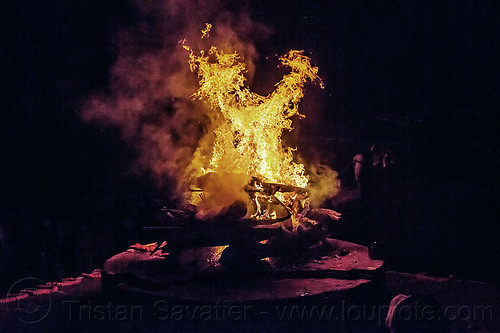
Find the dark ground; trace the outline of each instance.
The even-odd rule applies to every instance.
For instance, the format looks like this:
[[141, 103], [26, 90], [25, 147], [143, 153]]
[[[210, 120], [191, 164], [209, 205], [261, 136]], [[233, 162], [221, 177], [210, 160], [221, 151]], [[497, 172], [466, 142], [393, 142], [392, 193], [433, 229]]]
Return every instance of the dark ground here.
[[[222, 302], [194, 300], [189, 301], [157, 296], [131, 290], [111, 294], [107, 288], [103, 290], [100, 279], [84, 279], [80, 284], [59, 288], [58, 292], [42, 296], [32, 296], [25, 300], [0, 306], [0, 327], [10, 332], [37, 332], [60, 331], [97, 332], [111, 331], [136, 332], [150, 331], [179, 332], [232, 332], [236, 331], [259, 332], [298, 332], [323, 331], [340, 333], [359, 332], [388, 333], [385, 322], [390, 300], [397, 294], [416, 295], [424, 293], [439, 303], [439, 309], [424, 308], [426, 303], [418, 305], [415, 309], [421, 314], [418, 327], [435, 328], [444, 323], [451, 333], [499, 332], [498, 325], [500, 310], [498, 304], [499, 288], [489, 284], [456, 279], [439, 278], [388, 271], [383, 283], [372, 282], [347, 291], [301, 296], [283, 300], [279, 299], [233, 302]], [[423, 332], [444, 332], [444, 330], [428, 330]], [[307, 291], [307, 279], [303, 284]]]

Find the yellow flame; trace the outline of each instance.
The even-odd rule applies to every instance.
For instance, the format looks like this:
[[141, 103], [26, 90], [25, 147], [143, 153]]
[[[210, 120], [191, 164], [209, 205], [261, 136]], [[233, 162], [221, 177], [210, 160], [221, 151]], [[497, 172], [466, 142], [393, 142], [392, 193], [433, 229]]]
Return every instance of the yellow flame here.
[[[199, 89], [194, 93], [193, 98], [209, 102], [212, 129], [202, 137], [185, 176], [187, 183], [195, 183], [198, 178], [208, 173], [244, 175], [256, 177], [265, 182], [284, 184], [304, 188], [309, 184], [304, 165], [294, 161], [294, 148], [283, 146], [282, 135], [283, 131], [292, 129], [292, 116], [304, 117], [299, 113], [298, 104], [303, 97], [304, 84], [318, 79], [318, 68], [311, 65], [310, 58], [304, 55], [303, 51], [291, 50], [280, 58], [281, 63], [291, 70], [275, 86], [275, 90], [265, 97], [251, 91], [246, 84], [246, 64], [237, 53], [226, 53], [213, 45], [207, 52], [202, 50], [197, 54], [188, 45], [182, 45], [188, 51], [190, 69], [197, 74], [199, 81]], [[204, 38], [212, 28], [208, 23], [202, 32]]]
[[[213, 46], [206, 56], [203, 51], [197, 56], [189, 47], [184, 47], [190, 51], [190, 69], [197, 72], [200, 86], [194, 96], [209, 102], [213, 109], [219, 111], [224, 120], [215, 129], [215, 141], [209, 157], [201, 166], [204, 170], [232, 172], [257, 176], [268, 182], [276, 182], [305, 188], [308, 181], [304, 173], [304, 166], [293, 161], [293, 149], [284, 147], [281, 138], [283, 130], [292, 130], [291, 116], [300, 115], [297, 104], [303, 96], [303, 83], [316, 79], [318, 68], [310, 65], [310, 59], [300, 51], [292, 50], [279, 59], [283, 64], [291, 68], [291, 73], [285, 75], [281, 81], [276, 84], [276, 90], [267, 96], [258, 95], [245, 86], [246, 65], [236, 53], [227, 54]], [[203, 160], [203, 156], [196, 156], [195, 160], [199, 159]]]
[[212, 27], [213, 26], [209, 23], [206, 23], [206, 25], [205, 29], [201, 30], [202, 34], [201, 38], [204, 38], [209, 36], [209, 33]]

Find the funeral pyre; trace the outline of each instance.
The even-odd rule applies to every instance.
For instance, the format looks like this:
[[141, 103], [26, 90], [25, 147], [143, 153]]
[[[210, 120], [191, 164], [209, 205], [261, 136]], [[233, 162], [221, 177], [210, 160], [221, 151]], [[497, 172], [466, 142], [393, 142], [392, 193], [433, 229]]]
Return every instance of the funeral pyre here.
[[[280, 58], [281, 64], [290, 71], [275, 85], [275, 90], [266, 96], [252, 92], [246, 84], [246, 66], [244, 60], [235, 52], [227, 52], [214, 46], [207, 51], [196, 51], [183, 40], [181, 45], [187, 52], [191, 71], [198, 76], [199, 87], [192, 97], [210, 109], [210, 125], [200, 140], [180, 183], [186, 189], [188, 206], [181, 210], [163, 208], [159, 225], [144, 228], [145, 239], [154, 242], [141, 248], [155, 253], [159, 251], [171, 255], [178, 254], [182, 249], [206, 246], [222, 246], [217, 251], [224, 251], [221, 261], [231, 264], [264, 260], [270, 257], [291, 258], [303, 257], [308, 253], [328, 246], [326, 224], [340, 219], [340, 214], [332, 210], [317, 208], [323, 199], [334, 195], [337, 188], [335, 172], [327, 167], [306, 166], [298, 160], [295, 149], [285, 146], [282, 136], [284, 131], [292, 131], [292, 117], [304, 117], [299, 111], [299, 103], [303, 97], [305, 84], [319, 81], [318, 68], [311, 65], [310, 58], [304, 55], [303, 51], [292, 50]], [[209, 36], [211, 25], [207, 24], [202, 37]]]

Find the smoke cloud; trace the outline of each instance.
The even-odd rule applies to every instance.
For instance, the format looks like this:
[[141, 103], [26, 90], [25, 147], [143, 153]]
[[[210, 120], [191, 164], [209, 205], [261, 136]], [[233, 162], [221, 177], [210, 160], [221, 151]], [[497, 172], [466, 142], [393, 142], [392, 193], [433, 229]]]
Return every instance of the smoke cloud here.
[[329, 166], [322, 164], [310, 164], [308, 167], [309, 182], [307, 188], [309, 191], [310, 207], [316, 208], [320, 207], [326, 200], [331, 198], [338, 193], [340, 186], [338, 179], [338, 173], [330, 168]]
[[[238, 53], [246, 63], [248, 71], [247, 80], [251, 81], [255, 68], [254, 62], [259, 58], [253, 43], [257, 38], [265, 38], [271, 31], [261, 24], [253, 22], [246, 11], [247, 6], [243, 3], [236, 9], [228, 9], [222, 1], [201, 1], [166, 0], [153, 2], [139, 1], [135, 2], [141, 20], [132, 27], [117, 33], [114, 41], [118, 58], [110, 70], [110, 85], [107, 92], [101, 92], [90, 96], [83, 105], [81, 115], [85, 121], [117, 127], [120, 131], [122, 139], [136, 150], [137, 158], [132, 168], [138, 173], [149, 173], [160, 187], [178, 180], [191, 159], [201, 137], [211, 121], [207, 108], [200, 102], [195, 103], [191, 97], [198, 87], [197, 76], [190, 71], [188, 61], [188, 53], [182, 47], [181, 41], [185, 40], [193, 49], [206, 49], [212, 44], [223, 50]], [[213, 28], [208, 39], [201, 39], [201, 32], [206, 22], [213, 23]]]

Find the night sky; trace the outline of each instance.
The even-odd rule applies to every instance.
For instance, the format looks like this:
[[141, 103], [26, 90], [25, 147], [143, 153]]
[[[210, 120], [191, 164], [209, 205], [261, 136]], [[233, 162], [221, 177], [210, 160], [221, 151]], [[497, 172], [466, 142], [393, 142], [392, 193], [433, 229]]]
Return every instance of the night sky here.
[[[399, 158], [403, 204], [401, 225], [394, 251], [401, 253], [395, 268], [408, 271], [431, 271], [440, 266], [439, 274], [454, 274], [481, 280], [494, 279], [493, 268], [499, 254], [497, 242], [499, 230], [495, 205], [498, 201], [498, 141], [499, 52], [498, 27], [499, 7], [497, 1], [398, 1], [257, 1], [248, 3], [227, 1], [229, 12], [248, 12], [252, 20], [268, 27], [268, 33], [253, 40], [259, 58], [253, 83], [257, 92], [269, 89], [279, 73], [273, 73], [277, 57], [292, 48], [303, 49], [318, 67], [326, 89], [307, 87], [302, 109], [306, 117], [295, 125], [301, 138], [297, 145], [307, 153], [313, 150], [336, 170], [345, 170], [360, 149], [374, 143], [392, 145]], [[142, 16], [135, 6], [124, 1], [6, 1], [1, 4], [1, 116], [1, 173], [0, 230], [3, 236], [0, 271], [5, 283], [17, 276], [35, 275], [48, 279], [62, 277], [90, 270], [131, 242], [138, 227], [148, 223], [161, 202], [168, 204], [168, 188], [156, 189], [147, 175], [138, 176], [129, 170], [136, 152], [121, 141], [117, 128], [83, 122], [80, 117], [81, 103], [92, 93], [110, 89], [109, 71], [117, 57], [116, 34], [125, 29], [153, 22], [154, 18]], [[415, 260], [408, 263], [400, 258], [409, 256]]]

